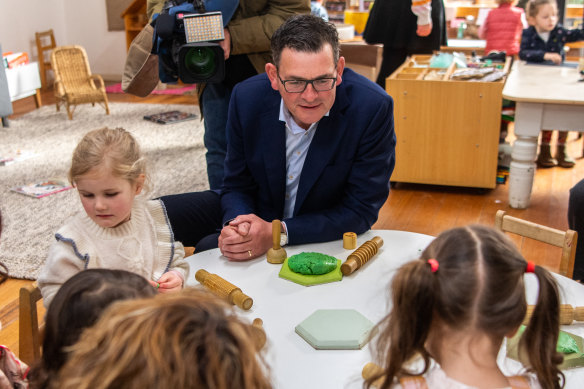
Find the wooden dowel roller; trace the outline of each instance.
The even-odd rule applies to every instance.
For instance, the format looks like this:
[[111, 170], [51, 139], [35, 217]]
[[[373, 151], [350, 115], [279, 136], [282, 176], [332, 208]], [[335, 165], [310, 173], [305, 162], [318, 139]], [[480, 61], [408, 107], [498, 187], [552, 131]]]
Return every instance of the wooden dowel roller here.
[[230, 283], [216, 274], [212, 274], [203, 269], [201, 269], [196, 272], [195, 277], [197, 281], [198, 281], [214, 294], [225, 299], [232, 304], [234, 304], [245, 310], [249, 310], [253, 304], [253, 300], [242, 292], [241, 289]]
[[[568, 304], [561, 304], [560, 307], [560, 325], [570, 325], [574, 321], [584, 321], [584, 307], [577, 307], [575, 308]], [[527, 325], [535, 308], [535, 305], [528, 305], [526, 316], [523, 322], [524, 325]]]
[[349, 255], [347, 259], [341, 266], [341, 270], [344, 276], [348, 275], [352, 273], [361, 267], [373, 257], [377, 253], [379, 249], [383, 244], [383, 238], [377, 236], [362, 244], [359, 248]]

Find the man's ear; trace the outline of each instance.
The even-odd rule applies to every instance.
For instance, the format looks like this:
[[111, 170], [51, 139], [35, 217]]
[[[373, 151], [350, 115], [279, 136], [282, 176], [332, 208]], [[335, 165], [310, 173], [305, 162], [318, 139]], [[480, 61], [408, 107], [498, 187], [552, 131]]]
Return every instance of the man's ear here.
[[338, 61], [337, 64], [337, 78], [336, 85], [338, 85], [342, 83], [342, 75], [344, 70], [345, 64], [345, 58], [341, 56]]
[[271, 86], [274, 90], [278, 91], [279, 90], [278, 86], [279, 82], [277, 69], [275, 65], [271, 63], [268, 63], [265, 65], [265, 69], [271, 84]]
[[135, 195], [136, 195], [140, 194], [144, 186], [145, 180], [145, 174], [140, 174], [136, 180], [135, 185], [136, 183]]

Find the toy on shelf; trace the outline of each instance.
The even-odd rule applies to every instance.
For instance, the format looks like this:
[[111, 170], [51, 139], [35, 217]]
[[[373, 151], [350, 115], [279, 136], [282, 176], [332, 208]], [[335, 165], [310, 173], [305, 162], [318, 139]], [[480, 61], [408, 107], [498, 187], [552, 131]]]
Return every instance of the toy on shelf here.
[[[566, 304], [562, 304], [560, 307], [560, 325], [570, 325], [574, 321], [584, 322], [584, 307], [572, 307], [572, 305]], [[532, 314], [535, 307], [534, 305], [528, 305], [526, 316], [523, 322], [524, 325], [527, 325], [530, 319]]]
[[267, 339], [266, 334], [263, 328], [263, 321], [259, 318], [255, 318], [252, 323], [252, 337], [257, 351], [261, 350], [265, 344]]
[[353, 250], [356, 248], [357, 238], [356, 234], [353, 232], [345, 232], [343, 235], [343, 247], [344, 249]]
[[216, 274], [212, 274], [203, 269], [201, 269], [196, 272], [195, 277], [197, 281], [198, 281], [210, 291], [214, 294], [225, 299], [230, 303], [236, 305], [245, 310], [249, 310], [253, 304], [253, 300], [242, 292], [241, 289], [230, 283]]
[[380, 236], [375, 236], [375, 237], [361, 245], [358, 249], [348, 256], [347, 260], [343, 263], [341, 267], [341, 271], [345, 276], [351, 274], [363, 266], [367, 262], [377, 253], [379, 249], [383, 244], [383, 240]]
[[268, 263], [279, 264], [284, 262], [287, 257], [287, 254], [284, 248], [282, 248], [280, 243], [281, 233], [281, 221], [276, 219], [272, 221], [272, 229], [273, 247], [269, 249], [266, 255]]

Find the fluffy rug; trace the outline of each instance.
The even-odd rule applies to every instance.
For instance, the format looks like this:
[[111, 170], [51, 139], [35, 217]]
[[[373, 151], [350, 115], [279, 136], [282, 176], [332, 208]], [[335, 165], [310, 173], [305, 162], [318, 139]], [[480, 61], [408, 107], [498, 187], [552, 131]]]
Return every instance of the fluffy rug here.
[[203, 141], [203, 124], [199, 119], [183, 122], [163, 125], [144, 120], [143, 116], [175, 110], [192, 113], [199, 115], [198, 107], [190, 105], [164, 105], [121, 103], [110, 103], [110, 115], [106, 115], [103, 107], [86, 104], [77, 107], [73, 120], [68, 120], [65, 111], [57, 113], [54, 106], [45, 106], [10, 122], [10, 128], [0, 128], [0, 156], [9, 156], [19, 152], [32, 157], [0, 166], [0, 208], [2, 212], [4, 226], [0, 243], [0, 260], [6, 264], [12, 277], [35, 279], [43, 263], [49, 246], [54, 239], [53, 234], [67, 218], [82, 210], [76, 190], [69, 190], [38, 199], [13, 192], [10, 188], [54, 177], [66, 177], [73, 149], [84, 134], [90, 130], [105, 127], [122, 127], [132, 132], [140, 143], [149, 163], [151, 182], [150, 197], [183, 192], [208, 189]]

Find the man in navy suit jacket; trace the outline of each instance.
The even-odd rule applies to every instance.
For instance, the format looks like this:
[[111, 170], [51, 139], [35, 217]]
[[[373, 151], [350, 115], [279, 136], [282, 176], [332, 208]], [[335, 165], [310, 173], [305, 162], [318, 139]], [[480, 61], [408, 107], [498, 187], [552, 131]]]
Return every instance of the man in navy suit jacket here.
[[[344, 67], [344, 58], [339, 55], [338, 35], [335, 27], [312, 15], [297, 15], [287, 20], [273, 35], [271, 43], [274, 63], [266, 64], [266, 73], [243, 81], [234, 88], [230, 104], [227, 129], [228, 145], [223, 186], [220, 197], [222, 218], [218, 224], [221, 229], [217, 242], [216, 235], [196, 244], [198, 252], [202, 246], [217, 244], [225, 256], [232, 260], [244, 260], [264, 255], [272, 245], [272, 219], [282, 219], [283, 244], [300, 244], [341, 239], [344, 232], [350, 231], [360, 234], [370, 229], [389, 193], [389, 180], [395, 164], [395, 139], [393, 115], [393, 100], [376, 84]], [[207, 221], [217, 218], [216, 204], [219, 194], [204, 192], [206, 199], [203, 206], [189, 194], [163, 197], [177, 239], [187, 245], [199, 238], [190, 238], [201, 223], [192, 216], [205, 212], [214, 216], [199, 218]]]

